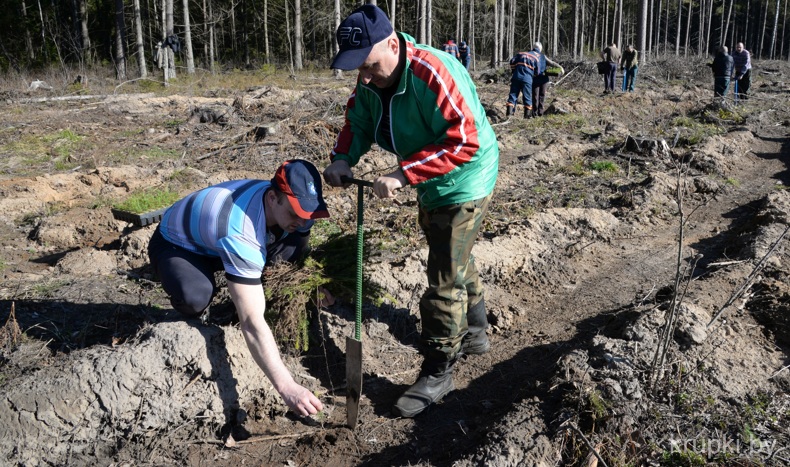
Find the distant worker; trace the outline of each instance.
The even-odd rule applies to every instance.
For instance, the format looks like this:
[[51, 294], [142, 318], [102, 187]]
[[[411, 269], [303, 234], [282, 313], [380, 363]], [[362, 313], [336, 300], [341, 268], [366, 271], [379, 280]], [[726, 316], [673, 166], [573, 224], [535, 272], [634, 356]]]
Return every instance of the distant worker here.
[[751, 69], [750, 52], [744, 48], [744, 44], [740, 42], [735, 46], [735, 51], [732, 56], [734, 64], [734, 68], [735, 90], [739, 99], [748, 99], [748, 93], [751, 83]]
[[734, 58], [728, 54], [728, 48], [725, 46], [720, 46], [717, 50], [717, 54], [714, 59], [712, 64], [710, 64], [714, 77], [714, 97], [726, 97], [734, 67]]
[[613, 42], [600, 53], [602, 60], [607, 63], [607, 67], [604, 76], [605, 87], [604, 94], [613, 93], [616, 80], [617, 65], [621, 58], [621, 54], [615, 42]]
[[539, 54], [532, 52], [518, 52], [514, 57], [510, 59], [509, 65], [511, 72], [510, 92], [507, 103], [506, 114], [507, 117], [514, 114], [518, 101], [519, 92], [522, 94], [524, 109], [524, 118], [530, 118], [532, 115], [533, 101], [532, 97], [533, 79], [540, 67], [540, 61]]
[[532, 117], [543, 116], [545, 97], [550, 80], [547, 72], [547, 66], [549, 65], [560, 70], [559, 75], [564, 74], [564, 69], [560, 64], [550, 59], [542, 53], [542, 46], [541, 42], [535, 42], [533, 46], [532, 52], [538, 55], [539, 59], [539, 67], [537, 73], [533, 78], [532, 89], [533, 106], [532, 111]]
[[296, 382], [282, 361], [272, 333], [264, 318], [266, 303], [261, 277], [265, 267], [278, 261], [295, 262], [305, 251], [314, 219], [330, 216], [322, 196], [321, 176], [311, 162], [290, 159], [279, 166], [272, 180], [231, 180], [196, 191], [177, 202], [166, 211], [149, 242], [148, 251], [151, 264], [175, 310], [189, 317], [207, 317], [209, 305], [218, 289], [213, 273], [224, 270], [229, 292], [239, 318], [240, 328], [252, 357], [291, 410], [303, 417], [323, 410], [322, 403], [311, 391]]
[[471, 59], [471, 52], [470, 48], [465, 41], [461, 41], [458, 47], [459, 53], [459, 59], [465, 67], [468, 70]]
[[458, 59], [460, 54], [459, 53], [459, 49], [457, 45], [455, 43], [453, 39], [450, 39], [443, 45], [442, 50], [443, 50]]
[[623, 53], [620, 62], [621, 70], [624, 72], [622, 90], [624, 92], [633, 92], [638, 68], [638, 53], [634, 47], [635, 46], [629, 44]]

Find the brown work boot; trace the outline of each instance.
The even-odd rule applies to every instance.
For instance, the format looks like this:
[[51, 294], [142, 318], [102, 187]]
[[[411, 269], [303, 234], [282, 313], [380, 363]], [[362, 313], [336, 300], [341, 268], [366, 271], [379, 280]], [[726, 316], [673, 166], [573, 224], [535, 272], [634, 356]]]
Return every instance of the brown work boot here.
[[408, 418], [414, 417], [429, 407], [432, 403], [439, 402], [446, 394], [455, 389], [452, 378], [453, 366], [456, 360], [439, 362], [426, 359], [423, 363], [420, 374], [416, 382], [398, 399], [393, 408], [393, 412], [397, 415]]
[[514, 107], [513, 107], [509, 105], [506, 108], [506, 118], [510, 118], [509, 117], [514, 114]]

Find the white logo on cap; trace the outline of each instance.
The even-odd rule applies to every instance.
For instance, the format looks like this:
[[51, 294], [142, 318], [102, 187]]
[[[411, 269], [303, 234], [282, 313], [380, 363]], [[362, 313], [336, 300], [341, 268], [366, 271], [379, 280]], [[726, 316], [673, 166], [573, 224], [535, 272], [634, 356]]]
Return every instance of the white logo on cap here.
[[361, 28], [348, 26], [339, 28], [339, 33], [340, 39], [339, 41], [340, 45], [347, 43], [352, 46], [359, 46], [361, 41], [357, 38], [362, 32]]
[[308, 192], [312, 195], [317, 195], [317, 191], [316, 190], [313, 182], [308, 182], [307, 189], [308, 187]]

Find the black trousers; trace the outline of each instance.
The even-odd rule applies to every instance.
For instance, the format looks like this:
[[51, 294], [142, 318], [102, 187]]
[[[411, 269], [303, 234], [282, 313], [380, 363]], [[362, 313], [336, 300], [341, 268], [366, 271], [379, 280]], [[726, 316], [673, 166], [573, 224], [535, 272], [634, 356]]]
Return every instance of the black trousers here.
[[750, 88], [751, 82], [751, 69], [748, 69], [741, 79], [736, 80], [737, 86], [737, 93], [739, 99], [748, 99], [747, 94]]
[[[221, 259], [192, 252], [168, 242], [157, 227], [149, 243], [148, 252], [152, 267], [161, 281], [163, 289], [169, 296], [174, 309], [188, 316], [199, 316], [209, 305], [217, 290], [214, 273], [224, 269]], [[291, 234], [267, 247], [267, 265], [282, 261], [294, 262], [299, 259], [306, 249], [309, 239], [309, 232], [303, 234], [297, 233]]]

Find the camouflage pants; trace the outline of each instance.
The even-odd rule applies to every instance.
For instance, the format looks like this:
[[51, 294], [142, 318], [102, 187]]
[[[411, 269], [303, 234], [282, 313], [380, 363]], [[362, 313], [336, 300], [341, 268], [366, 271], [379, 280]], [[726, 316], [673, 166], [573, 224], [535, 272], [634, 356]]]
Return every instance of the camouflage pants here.
[[445, 361], [454, 359], [460, 349], [461, 341], [468, 329], [467, 310], [483, 299], [483, 286], [471, 252], [491, 197], [490, 195], [480, 199], [460, 204], [444, 206], [428, 211], [421, 208], [419, 214], [419, 223], [427, 238], [429, 249], [427, 265], [428, 289], [420, 300], [423, 352], [428, 359]]

